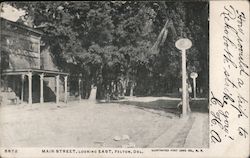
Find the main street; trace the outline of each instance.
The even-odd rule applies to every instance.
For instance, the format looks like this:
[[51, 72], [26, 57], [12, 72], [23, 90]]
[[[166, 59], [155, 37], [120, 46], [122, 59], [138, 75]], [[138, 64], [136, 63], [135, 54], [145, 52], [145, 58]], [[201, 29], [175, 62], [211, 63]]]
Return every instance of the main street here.
[[0, 107], [0, 129], [2, 137], [1, 144], [2, 147], [91, 147], [191, 147], [208, 147], [208, 113], [198, 109], [204, 109], [207, 107], [198, 104], [193, 106], [193, 112], [186, 118], [180, 118], [178, 114], [174, 112], [174, 108], [172, 106], [179, 102], [179, 100], [164, 98], [134, 98], [136, 97], [114, 103], [98, 103], [91, 101], [82, 100], [81, 102], [71, 102], [67, 104], [61, 103], [60, 104], [50, 103], [27, 105], [8, 105]]

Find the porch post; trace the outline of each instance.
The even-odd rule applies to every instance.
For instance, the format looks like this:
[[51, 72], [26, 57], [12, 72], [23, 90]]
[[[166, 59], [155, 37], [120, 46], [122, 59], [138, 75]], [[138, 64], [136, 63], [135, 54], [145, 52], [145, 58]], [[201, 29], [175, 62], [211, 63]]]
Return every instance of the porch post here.
[[5, 91], [4, 89], [5, 92], [9, 92], [9, 85], [8, 78], [9, 78], [7, 74], [4, 79], [4, 85]]
[[16, 89], [16, 83], [15, 78], [12, 78], [13, 82], [12, 83], [12, 91], [15, 91]]
[[43, 90], [44, 86], [43, 87], [44, 74], [42, 74], [44, 73], [40, 74], [40, 103], [44, 103], [44, 95], [43, 92], [44, 94]]
[[61, 76], [57, 75], [56, 78], [56, 102], [58, 105], [59, 101], [59, 77]]
[[28, 78], [28, 87], [29, 85], [28, 90], [29, 95], [28, 100], [28, 104], [32, 104], [32, 72], [30, 72], [27, 74]]
[[23, 73], [21, 76], [21, 103], [23, 103], [24, 97], [24, 80], [25, 76]]
[[67, 103], [67, 82], [68, 76], [64, 76], [64, 93], [65, 91], [64, 96], [64, 102]]
[[8, 91], [8, 76], [6, 74], [4, 77], [4, 90], [5, 92]]

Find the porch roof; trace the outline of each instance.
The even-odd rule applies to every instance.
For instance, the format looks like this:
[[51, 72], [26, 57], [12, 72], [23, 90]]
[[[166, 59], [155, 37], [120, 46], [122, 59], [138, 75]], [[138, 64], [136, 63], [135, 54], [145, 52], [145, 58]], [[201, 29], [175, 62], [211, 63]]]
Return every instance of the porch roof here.
[[51, 77], [59, 75], [67, 76], [70, 74], [68, 73], [59, 71], [51, 70], [38, 69], [34, 68], [29, 68], [27, 69], [18, 69], [12, 70], [14, 69], [9, 69], [3, 70], [2, 75], [20, 75], [24, 74], [24, 75], [31, 72], [33, 74], [42, 74], [43, 72], [44, 76], [46, 76]]

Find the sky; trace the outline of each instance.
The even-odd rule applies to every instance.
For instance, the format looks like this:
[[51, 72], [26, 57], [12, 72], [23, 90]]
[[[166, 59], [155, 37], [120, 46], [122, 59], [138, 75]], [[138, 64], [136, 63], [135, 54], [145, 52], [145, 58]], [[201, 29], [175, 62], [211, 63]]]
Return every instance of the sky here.
[[2, 3], [0, 7], [2, 7], [3, 13], [1, 10], [0, 15], [0, 17], [7, 19], [11, 21], [15, 21], [14, 22], [18, 20], [19, 17], [25, 14], [25, 11], [23, 10], [18, 10], [15, 8], [11, 6], [4, 3]]

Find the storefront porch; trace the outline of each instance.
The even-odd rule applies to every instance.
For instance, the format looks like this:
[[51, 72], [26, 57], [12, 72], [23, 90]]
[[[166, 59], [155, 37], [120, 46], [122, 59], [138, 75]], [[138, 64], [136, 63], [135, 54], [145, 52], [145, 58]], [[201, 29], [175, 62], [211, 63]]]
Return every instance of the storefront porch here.
[[[44, 79], [47, 77], [54, 77], [55, 79], [55, 102], [59, 104], [60, 92], [59, 94], [60, 86], [60, 80], [63, 80], [64, 86], [64, 102], [67, 103], [68, 93], [67, 95], [68, 85], [68, 73], [66, 73], [58, 71], [47, 70], [37, 69], [20, 69], [16, 70], [4, 70], [2, 74], [3, 82], [3, 87], [4, 91], [7, 91], [9, 86], [10, 86], [8, 80], [13, 77], [17, 80], [10, 83], [14, 84], [11, 86], [21, 93], [17, 96], [20, 97], [20, 102], [22, 103], [24, 102], [25, 86], [27, 83], [27, 93], [28, 97], [27, 100], [28, 104], [30, 104], [34, 103], [33, 101], [33, 97], [32, 97], [34, 92], [32, 90], [39, 88], [40, 88], [40, 103], [44, 103]], [[34, 82], [33, 79], [34, 78], [38, 76], [40, 79], [40, 83], [35, 85], [37, 87], [33, 87], [34, 85], [32, 82]]]

